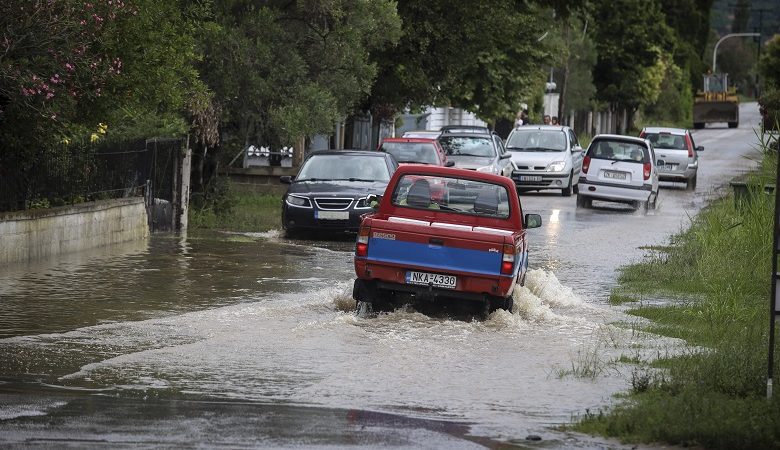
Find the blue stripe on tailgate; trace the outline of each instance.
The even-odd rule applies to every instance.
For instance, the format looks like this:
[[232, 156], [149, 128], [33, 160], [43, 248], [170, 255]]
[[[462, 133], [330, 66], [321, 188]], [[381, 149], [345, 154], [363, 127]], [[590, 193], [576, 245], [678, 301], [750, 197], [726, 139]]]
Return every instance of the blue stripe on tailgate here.
[[369, 242], [368, 260], [372, 261], [396, 263], [406, 265], [427, 266], [434, 270], [451, 270], [475, 273], [487, 275], [499, 276], [502, 254], [498, 252], [493, 252], [459, 248], [376, 238], [370, 237]]

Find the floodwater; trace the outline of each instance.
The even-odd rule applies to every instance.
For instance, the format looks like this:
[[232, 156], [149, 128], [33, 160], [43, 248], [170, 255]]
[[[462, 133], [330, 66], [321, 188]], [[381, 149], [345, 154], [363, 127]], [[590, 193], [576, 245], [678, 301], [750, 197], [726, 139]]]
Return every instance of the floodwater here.
[[[576, 210], [575, 199], [551, 193], [523, 195], [524, 211], [542, 213], [544, 226], [530, 231], [531, 267], [525, 287], [516, 291], [514, 312], [496, 311], [487, 319], [430, 317], [407, 308], [373, 318], [356, 317], [351, 297], [353, 240], [286, 240], [279, 231], [239, 234], [208, 233], [185, 236], [153, 236], [149, 241], [0, 269], [0, 443], [85, 446], [114, 445], [176, 446], [323, 447], [334, 446], [467, 448], [512, 445], [552, 448], [620, 448], [615, 442], [555, 430], [581, 415], [611, 405], [614, 394], [629, 388], [633, 366], [616, 362], [620, 357], [654, 356], [673, 351], [678, 343], [639, 332], [635, 320], [606, 303], [619, 266], [642, 258], [641, 246], [666, 243], [726, 180], [754, 165], [751, 147], [757, 107], [751, 103], [742, 111], [742, 129], [706, 129], [696, 133], [697, 145], [705, 145], [696, 193], [669, 183], [661, 193], [658, 210], [646, 214], [597, 202], [593, 210]], [[543, 442], [526, 441], [528, 435], [539, 435]]]

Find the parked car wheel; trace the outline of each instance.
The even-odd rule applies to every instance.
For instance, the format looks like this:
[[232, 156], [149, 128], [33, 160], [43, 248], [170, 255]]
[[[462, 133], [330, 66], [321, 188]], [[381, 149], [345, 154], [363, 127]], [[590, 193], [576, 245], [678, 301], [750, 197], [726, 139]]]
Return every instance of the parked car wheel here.
[[579, 192], [579, 183], [578, 183], [573, 186], [573, 190], [572, 190], [574, 194], [578, 194]]
[[737, 128], [739, 123], [740, 122], [728, 122], [728, 127], [731, 128]]
[[695, 123], [693, 124], [695, 129], [703, 129], [705, 124], [703, 123]]

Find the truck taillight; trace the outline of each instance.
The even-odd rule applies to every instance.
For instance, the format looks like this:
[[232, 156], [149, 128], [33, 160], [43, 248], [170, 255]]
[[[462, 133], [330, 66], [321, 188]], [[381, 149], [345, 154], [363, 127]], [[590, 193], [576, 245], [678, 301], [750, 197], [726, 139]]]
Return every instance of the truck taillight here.
[[648, 180], [650, 178], [651, 172], [651, 163], [647, 162], [648, 163], [644, 163], [643, 168], [643, 174], [644, 180]]
[[355, 249], [356, 256], [362, 257], [366, 257], [368, 253], [368, 247], [370, 231], [370, 227], [361, 227], [358, 234], [356, 244], [356, 251]]
[[515, 261], [515, 249], [514, 245], [508, 244], [503, 245], [503, 254], [501, 268], [501, 274], [513, 274], [514, 265]]
[[591, 157], [589, 156], [585, 156], [582, 166], [582, 172], [587, 174], [591, 160]]

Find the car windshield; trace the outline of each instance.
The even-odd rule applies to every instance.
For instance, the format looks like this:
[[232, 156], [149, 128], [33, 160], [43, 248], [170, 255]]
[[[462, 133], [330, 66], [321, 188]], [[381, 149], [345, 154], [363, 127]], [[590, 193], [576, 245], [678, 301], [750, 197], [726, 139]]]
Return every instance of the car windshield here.
[[687, 150], [684, 135], [676, 135], [668, 133], [648, 133], [644, 137], [651, 142], [655, 148]]
[[295, 180], [300, 181], [330, 181], [339, 180], [362, 181], [389, 181], [390, 173], [384, 157], [347, 154], [342, 155], [334, 154], [325, 154], [321, 155], [314, 155], [307, 159]]
[[510, 211], [508, 191], [504, 186], [480, 181], [440, 176], [408, 174], [400, 178], [392, 195], [392, 204], [399, 206], [420, 209], [432, 209], [467, 215], [474, 215], [495, 218], [508, 218]]
[[436, 153], [436, 149], [432, 143], [406, 142], [384, 142], [379, 150], [391, 154], [400, 163], [418, 163], [439, 165], [439, 161]]
[[438, 139], [448, 155], [457, 156], [495, 157], [496, 154], [492, 144], [492, 138], [488, 137], [460, 136], [443, 136]]
[[566, 150], [566, 138], [563, 131], [551, 130], [526, 130], [518, 129], [511, 134], [507, 143], [507, 149], [511, 151], [562, 151]]
[[586, 155], [595, 159], [603, 159], [615, 161], [623, 161], [643, 163], [651, 162], [650, 161], [648, 148], [640, 144], [619, 140], [612, 141], [603, 139], [592, 142]]

